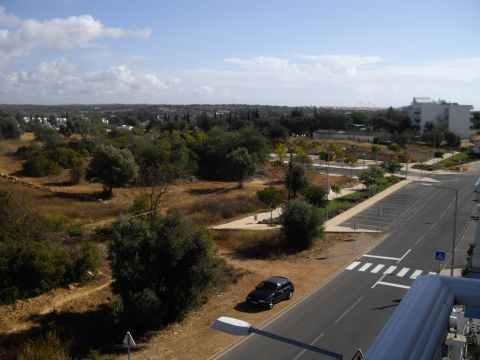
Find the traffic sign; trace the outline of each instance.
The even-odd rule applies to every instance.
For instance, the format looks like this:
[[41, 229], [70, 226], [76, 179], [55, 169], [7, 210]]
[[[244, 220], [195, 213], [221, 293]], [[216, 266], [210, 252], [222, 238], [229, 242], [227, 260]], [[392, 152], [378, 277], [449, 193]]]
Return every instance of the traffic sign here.
[[440, 261], [444, 261], [445, 259], [445, 251], [436, 251], [435, 256], [436, 260]]
[[123, 345], [127, 347], [135, 347], [136, 345], [129, 331], [128, 330], [123, 340]]
[[364, 359], [364, 356], [361, 350], [362, 349], [358, 349], [356, 353], [354, 355], [351, 360], [360, 360]]

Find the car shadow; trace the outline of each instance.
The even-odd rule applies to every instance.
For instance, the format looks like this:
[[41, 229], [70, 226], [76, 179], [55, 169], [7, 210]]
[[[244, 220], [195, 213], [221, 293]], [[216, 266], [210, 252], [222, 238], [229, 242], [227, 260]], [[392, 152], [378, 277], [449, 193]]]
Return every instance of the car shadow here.
[[267, 310], [265, 309], [248, 304], [246, 301], [244, 301], [242, 302], [237, 304], [234, 308], [236, 310], [240, 312], [247, 313], [257, 313]]

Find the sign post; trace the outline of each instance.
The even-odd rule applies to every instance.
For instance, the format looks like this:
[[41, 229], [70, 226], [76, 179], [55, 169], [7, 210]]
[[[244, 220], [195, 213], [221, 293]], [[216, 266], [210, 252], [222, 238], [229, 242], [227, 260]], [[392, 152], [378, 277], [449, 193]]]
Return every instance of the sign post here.
[[445, 251], [437, 250], [435, 254], [435, 258], [438, 262], [439, 260], [439, 268], [438, 273], [440, 273], [441, 261], [442, 263], [445, 259]]
[[129, 331], [128, 330], [122, 342], [125, 347], [127, 347], [128, 351], [128, 360], [131, 360], [130, 349], [130, 347], [135, 347], [136, 345]]

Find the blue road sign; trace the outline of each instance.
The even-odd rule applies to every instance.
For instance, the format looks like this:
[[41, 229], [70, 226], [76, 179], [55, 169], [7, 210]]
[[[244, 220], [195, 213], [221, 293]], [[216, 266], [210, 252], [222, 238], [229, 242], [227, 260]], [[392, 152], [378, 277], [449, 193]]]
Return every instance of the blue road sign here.
[[443, 251], [436, 251], [435, 256], [436, 260], [442, 261], [445, 260], [445, 252]]

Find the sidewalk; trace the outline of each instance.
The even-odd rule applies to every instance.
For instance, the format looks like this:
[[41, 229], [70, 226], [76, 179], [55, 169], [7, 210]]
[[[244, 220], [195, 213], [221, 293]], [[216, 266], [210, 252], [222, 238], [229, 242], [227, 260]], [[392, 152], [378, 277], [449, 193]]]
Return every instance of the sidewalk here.
[[[417, 163], [408, 163], [408, 179], [402, 181], [381, 192], [331, 219], [325, 223], [325, 232], [378, 232], [373, 230], [359, 229], [355, 230], [351, 228], [341, 227], [338, 225], [343, 222], [396, 191], [413, 181], [430, 182], [438, 182], [436, 180], [424, 175], [435, 174], [452, 174], [452, 172], [436, 170], [432, 172], [410, 168]], [[282, 208], [275, 208], [271, 214], [270, 211], [263, 212], [240, 219], [227, 223], [211, 227], [216, 230], [268, 230], [281, 228], [281, 225], [271, 225], [258, 223], [261, 221], [270, 219], [271, 215], [275, 219], [281, 215]], [[360, 190], [364, 188], [364, 184], [356, 184], [355, 186], [342, 189], [339, 194], [331, 193], [327, 196], [329, 200], [344, 196]], [[330, 162], [330, 168], [350, 169], [352, 167], [346, 166], [333, 165]], [[458, 152], [444, 154], [443, 159], [450, 157], [458, 153]], [[435, 159], [431, 159], [424, 164], [432, 164], [441, 160]], [[376, 163], [372, 160], [366, 160], [365, 167]], [[363, 168], [363, 160], [360, 165], [354, 166], [353, 169]], [[404, 162], [401, 171], [406, 171], [406, 165]], [[313, 164], [319, 167], [325, 165]]]
[[[262, 224], [258, 222], [265, 220], [270, 219], [271, 215], [270, 211], [266, 211], [268, 212], [263, 212], [240, 219], [227, 223], [216, 226], [211, 227], [212, 229], [219, 230], [232, 230], [236, 229], [251, 230], [269, 230], [282, 227], [278, 225], [274, 225]], [[341, 190], [339, 194], [331, 192], [328, 196], [329, 200], [344, 196], [363, 189], [363, 184], [357, 184], [354, 186], [349, 188], [345, 188]], [[272, 214], [274, 219], [281, 216], [282, 208], [280, 207], [273, 210]]]

